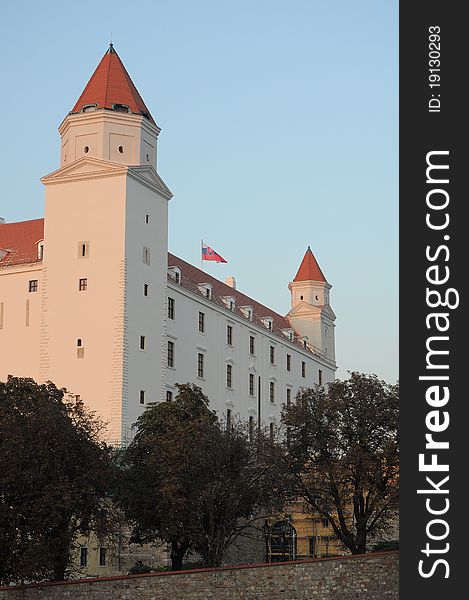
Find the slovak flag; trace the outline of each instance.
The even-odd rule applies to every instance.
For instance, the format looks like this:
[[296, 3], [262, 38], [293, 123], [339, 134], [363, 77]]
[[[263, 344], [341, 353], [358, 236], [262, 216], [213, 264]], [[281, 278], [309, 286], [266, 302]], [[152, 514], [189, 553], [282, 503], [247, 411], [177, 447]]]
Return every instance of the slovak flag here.
[[227, 261], [220, 255], [207, 245], [203, 243], [202, 244], [202, 260], [209, 261], [213, 261], [221, 263], [227, 263]]

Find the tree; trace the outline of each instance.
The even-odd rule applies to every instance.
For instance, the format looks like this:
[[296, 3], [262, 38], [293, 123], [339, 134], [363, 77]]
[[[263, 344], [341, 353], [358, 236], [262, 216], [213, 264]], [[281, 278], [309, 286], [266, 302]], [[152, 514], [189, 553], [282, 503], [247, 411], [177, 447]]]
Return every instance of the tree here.
[[0, 382], [0, 582], [6, 583], [25, 580], [64, 579], [71, 562], [71, 553], [75, 539], [80, 534], [86, 534], [93, 530], [99, 533], [103, 530], [108, 519], [108, 508], [105, 498], [110, 476], [108, 449], [99, 439], [103, 425], [79, 402], [72, 401], [64, 389], [59, 389], [50, 382], [40, 385], [29, 379], [10, 377], [6, 382]]
[[287, 480], [283, 476], [283, 471], [278, 448], [262, 431], [257, 431], [250, 437], [242, 423], [234, 424], [229, 431], [219, 426], [206, 449], [205, 481], [196, 505], [197, 511], [198, 532], [194, 540], [194, 548], [201, 555], [206, 566], [221, 566], [226, 551], [241, 535], [248, 536], [264, 525], [267, 518], [283, 509], [288, 488]]
[[165, 402], [149, 406], [137, 421], [137, 432], [133, 442], [125, 451], [120, 464], [123, 473], [120, 500], [126, 514], [134, 523], [132, 541], [144, 543], [163, 539], [171, 545], [172, 570], [181, 569], [184, 556], [188, 550], [194, 550], [201, 555], [206, 566], [215, 566], [221, 564], [226, 549], [243, 530], [252, 525], [261, 507], [271, 502], [278, 486], [271, 485], [272, 473], [262, 468], [261, 461], [255, 459], [254, 445], [248, 443], [248, 436], [237, 427], [227, 431], [208, 407], [208, 399], [196, 385], [178, 385], [179, 390], [174, 402]]
[[205, 437], [209, 437], [217, 418], [208, 408], [208, 400], [197, 386], [184, 385], [180, 387], [175, 401], [149, 405], [143, 414], [138, 418], [136, 434], [133, 441], [122, 454], [119, 464], [121, 470], [119, 500], [126, 515], [134, 524], [131, 541], [137, 543], [150, 543], [161, 539], [171, 545], [172, 570], [181, 569], [184, 556], [192, 546], [195, 533], [194, 506], [203, 474], [201, 470], [200, 448]]
[[399, 468], [398, 463], [398, 386], [386, 384], [375, 376], [352, 372], [348, 380], [331, 382], [326, 389], [320, 386], [300, 392], [295, 402], [284, 408], [282, 419], [287, 429], [286, 458], [290, 472], [295, 476], [298, 492], [313, 511], [329, 519], [336, 535], [353, 554], [366, 552], [368, 537], [385, 529], [396, 514], [398, 499]]

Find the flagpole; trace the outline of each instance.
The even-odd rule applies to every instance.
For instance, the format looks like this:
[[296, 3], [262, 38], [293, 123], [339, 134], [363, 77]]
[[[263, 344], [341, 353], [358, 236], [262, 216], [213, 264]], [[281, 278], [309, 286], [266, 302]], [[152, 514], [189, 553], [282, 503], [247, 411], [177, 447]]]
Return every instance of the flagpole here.
[[201, 270], [203, 270], [203, 239], [201, 239], [201, 248], [200, 252], [201, 258]]

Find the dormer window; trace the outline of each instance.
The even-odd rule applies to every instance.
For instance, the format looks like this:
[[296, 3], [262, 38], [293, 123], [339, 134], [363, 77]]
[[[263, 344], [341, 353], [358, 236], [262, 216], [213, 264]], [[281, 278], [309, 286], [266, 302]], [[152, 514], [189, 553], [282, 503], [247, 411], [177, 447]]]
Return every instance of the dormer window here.
[[234, 312], [236, 304], [235, 303], [235, 298], [231, 296], [226, 296], [221, 298], [230, 311]]
[[253, 315], [253, 308], [250, 306], [241, 306], [240, 309], [242, 313], [245, 317], [251, 321], [252, 321]]
[[283, 329], [282, 331], [289, 341], [293, 342], [294, 338], [294, 333], [292, 329]]
[[206, 298], [210, 300], [212, 296], [212, 285], [208, 283], [200, 283], [202, 284], [198, 284], [198, 288], [201, 294]]
[[93, 112], [97, 110], [97, 104], [89, 104], [82, 107], [82, 112], [84, 113]]
[[273, 329], [273, 321], [272, 317], [266, 317], [261, 319], [265, 327], [270, 331], [274, 330]]
[[112, 107], [113, 110], [117, 112], [128, 113], [130, 112], [130, 109], [128, 105], [122, 104], [113, 104]]
[[181, 269], [178, 267], [171, 267], [168, 269], [168, 273], [170, 277], [174, 283], [179, 284], [181, 283]]
[[40, 240], [37, 244], [37, 255], [39, 260], [42, 260], [44, 256], [44, 244], [43, 240]]

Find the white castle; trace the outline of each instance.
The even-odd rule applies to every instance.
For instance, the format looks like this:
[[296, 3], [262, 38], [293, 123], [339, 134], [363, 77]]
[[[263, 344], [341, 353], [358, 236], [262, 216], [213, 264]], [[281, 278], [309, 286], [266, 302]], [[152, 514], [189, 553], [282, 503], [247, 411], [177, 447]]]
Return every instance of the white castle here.
[[42, 382], [49, 380], [80, 398], [108, 424], [107, 437], [111, 443], [126, 444], [132, 436], [132, 425], [150, 402], [171, 400], [177, 392], [176, 383], [194, 382], [203, 389], [220, 418], [229, 421], [237, 418], [274, 429], [279, 422], [282, 405], [294, 398], [300, 388], [330, 382], [335, 374], [334, 314], [330, 306], [330, 287], [309, 247], [291, 284], [291, 310], [285, 317], [237, 290], [233, 277], [224, 283], [168, 252], [168, 204], [172, 194], [157, 172], [157, 142], [160, 131], [111, 44], [75, 105], [60, 125], [61, 147], [60, 168], [41, 179], [46, 188], [45, 218], [13, 223], [0, 222], [0, 380], [5, 380], [9, 374]]

